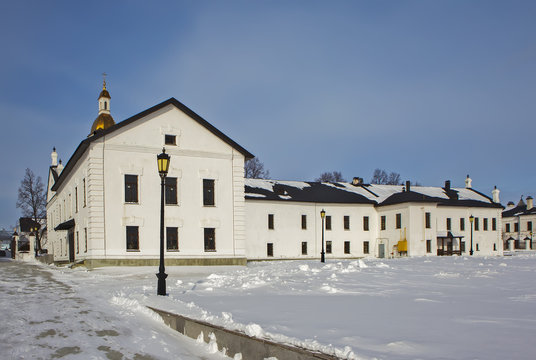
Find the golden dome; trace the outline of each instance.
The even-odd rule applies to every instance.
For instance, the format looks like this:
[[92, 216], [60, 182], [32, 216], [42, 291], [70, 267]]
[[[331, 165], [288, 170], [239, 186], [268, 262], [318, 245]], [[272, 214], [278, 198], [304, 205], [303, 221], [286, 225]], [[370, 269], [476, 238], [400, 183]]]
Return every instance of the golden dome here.
[[95, 131], [99, 130], [103, 130], [107, 129], [112, 126], [116, 124], [113, 118], [110, 114], [104, 113], [100, 113], [93, 123], [90, 135], [94, 133]]
[[105, 87], [104, 87], [99, 96], [99, 100], [102, 97], [107, 97], [105, 98], [111, 99], [111, 97], [109, 93]]

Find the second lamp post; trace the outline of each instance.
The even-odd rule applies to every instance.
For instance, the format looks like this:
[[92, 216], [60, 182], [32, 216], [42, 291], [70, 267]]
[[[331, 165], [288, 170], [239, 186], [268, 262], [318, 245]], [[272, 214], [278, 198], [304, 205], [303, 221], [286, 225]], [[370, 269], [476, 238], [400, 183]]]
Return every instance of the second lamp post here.
[[326, 212], [323, 208], [320, 213], [322, 220], [322, 241], [321, 258], [321, 262], [324, 263], [325, 261], [324, 241], [324, 221]]
[[156, 275], [158, 279], [157, 295], [166, 295], [166, 282], [167, 274], [165, 274], [164, 257], [164, 205], [165, 201], [164, 197], [165, 187], [165, 179], [167, 175], [169, 168], [170, 160], [170, 156], [165, 153], [165, 148], [163, 148], [163, 152], [161, 154], [157, 155], [158, 171], [161, 178], [161, 203], [160, 226], [160, 258], [159, 271]]
[[471, 226], [471, 231], [470, 248], [470, 254], [472, 257], [473, 253], [473, 227], [474, 217], [472, 214], [469, 218]]

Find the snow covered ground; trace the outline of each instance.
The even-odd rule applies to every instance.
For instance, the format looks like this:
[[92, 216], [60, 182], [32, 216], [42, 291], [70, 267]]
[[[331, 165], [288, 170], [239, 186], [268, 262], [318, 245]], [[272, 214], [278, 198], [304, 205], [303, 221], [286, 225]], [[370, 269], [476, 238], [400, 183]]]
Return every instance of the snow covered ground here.
[[[243, 331], [249, 334], [332, 353], [346, 359], [533, 359], [536, 349], [536, 255], [518, 255], [506, 257], [476, 257], [408, 258], [385, 260], [327, 261], [326, 265], [316, 261], [251, 262], [247, 267], [168, 267], [168, 297], [156, 296], [156, 267], [103, 268], [94, 270], [39, 267], [42, 277], [51, 276], [59, 285], [40, 290], [50, 294], [68, 292], [66, 296], [51, 295], [39, 306], [41, 299], [35, 292], [32, 296], [35, 304], [27, 306], [28, 314], [18, 311], [23, 320], [0, 325], [0, 341], [10, 344], [11, 352], [28, 337], [55, 349], [66, 347], [58, 333], [51, 337], [43, 325], [39, 334], [25, 329], [34, 313], [46, 308], [47, 319], [63, 319], [72, 342], [75, 338], [82, 355], [87, 351], [96, 358], [105, 356], [105, 346], [124, 354], [126, 358], [192, 358], [190, 353], [197, 353], [199, 358], [210, 358], [206, 354], [215, 349], [189, 341], [168, 331], [163, 324], [146, 310], [147, 305]], [[5, 329], [24, 328], [15, 340], [5, 335]], [[2, 289], [1, 302], [5, 304], [4, 290], [12, 281], [6, 281], [2, 271], [0, 285]], [[212, 358], [223, 357], [219, 354], [212, 354]], [[25, 293], [24, 289], [10, 291]]]

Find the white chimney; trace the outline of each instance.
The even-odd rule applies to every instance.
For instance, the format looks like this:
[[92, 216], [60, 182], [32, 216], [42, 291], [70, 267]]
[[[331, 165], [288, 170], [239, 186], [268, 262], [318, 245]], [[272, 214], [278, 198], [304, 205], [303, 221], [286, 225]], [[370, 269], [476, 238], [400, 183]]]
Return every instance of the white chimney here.
[[60, 158], [59, 163], [57, 166], [57, 170], [56, 168], [58, 175], [62, 172], [62, 171], [64, 167], [62, 164], [62, 162]]
[[530, 196], [529, 195], [526, 199], [527, 203], [527, 208], [525, 209], [530, 210], [533, 208], [533, 198]]
[[51, 157], [52, 163], [51, 161], [51, 166], [57, 166], [58, 155], [54, 146], [52, 153], [51, 152]]
[[472, 180], [469, 176], [468, 174], [465, 180], [465, 187], [467, 188], [471, 188], [472, 186], [471, 184]]
[[359, 177], [354, 177], [352, 181], [352, 185], [356, 186], [361, 184], [362, 183], [362, 179]]
[[492, 196], [493, 202], [498, 204], [500, 203], [499, 196], [500, 191], [496, 188], [496, 185], [492, 191]]
[[511, 209], [515, 207], [515, 206], [514, 202], [510, 201], [509, 203], [508, 201], [507, 208], [510, 209]]

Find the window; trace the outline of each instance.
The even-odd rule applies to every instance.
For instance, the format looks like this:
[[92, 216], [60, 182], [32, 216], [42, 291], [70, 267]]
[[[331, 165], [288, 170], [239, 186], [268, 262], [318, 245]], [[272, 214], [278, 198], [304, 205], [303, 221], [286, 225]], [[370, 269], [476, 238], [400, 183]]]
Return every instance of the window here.
[[369, 254], [369, 241], [364, 241], [363, 244], [363, 253], [365, 254]]
[[514, 232], [519, 232], [519, 223], [514, 223]]
[[211, 206], [215, 205], [214, 189], [214, 185], [215, 181], [211, 179], [203, 179], [203, 205], [206, 206]]
[[344, 230], [349, 230], [350, 228], [350, 217], [348, 216], [344, 216], [343, 220], [344, 222]]
[[527, 221], [527, 231], [532, 231], [532, 221]]
[[465, 231], [465, 218], [460, 218], [460, 231]]
[[302, 242], [301, 245], [301, 249], [302, 255], [307, 255], [307, 242]]
[[496, 218], [492, 218], [492, 231], [496, 231], [497, 229], [497, 223]]
[[136, 175], [125, 175], [125, 202], [128, 203], [138, 203], [138, 176]]
[[401, 214], [399, 213], [397, 214], [396, 215], [396, 229], [400, 229], [401, 227]]
[[72, 208], [72, 197], [70, 193], [68, 196], [68, 201], [69, 213], [69, 217], [72, 217], [72, 212], [73, 214], [72, 210], [73, 206]]
[[139, 251], [139, 237], [138, 226], [127, 226], [126, 229], [126, 239], [127, 251]]
[[176, 145], [176, 135], [172, 135], [166, 134], [165, 137], [165, 145]]
[[431, 240], [426, 240], [426, 251], [427, 253], [431, 253], [432, 252], [431, 249]]
[[510, 232], [510, 224], [508, 223], [506, 224], [505, 225], [505, 232]]
[[331, 254], [332, 252], [332, 241], [326, 241], [326, 252], [327, 254]]
[[216, 251], [215, 242], [215, 229], [213, 228], [204, 228], [204, 248], [205, 252]]
[[350, 254], [350, 241], [345, 241], [344, 244], [344, 253], [346, 254]]
[[431, 227], [431, 214], [430, 212], [426, 212], [425, 215], [425, 228], [430, 229]]
[[331, 216], [326, 216], [325, 219], [325, 224], [326, 230], [330, 230], [332, 229], [331, 224]]
[[85, 251], [83, 252], [87, 252], [87, 228], [84, 228], [84, 237], [85, 247]]
[[483, 221], [483, 230], [486, 231], [488, 230], [488, 218], [484, 218]]
[[465, 241], [461, 241], [460, 248], [461, 252], [465, 252], [466, 251], [465, 248]]
[[86, 181], [84, 177], [83, 182], [83, 207], [86, 207]]
[[274, 215], [272, 214], [268, 214], [268, 229], [274, 229]]
[[176, 227], [166, 227], [166, 247], [167, 251], [178, 251], [178, 228]]
[[381, 216], [381, 230], [386, 230], [386, 216], [384, 215], [385, 216]]
[[479, 245], [480, 244], [476, 243], [476, 251], [479, 251]]
[[369, 218], [368, 216], [364, 216], [363, 219], [363, 230], [365, 231], [369, 231]]
[[75, 213], [78, 213], [78, 194], [77, 187], [75, 187]]
[[475, 217], [474, 220], [474, 229], [475, 231], [479, 231], [479, 218]]
[[76, 254], [80, 253], [79, 252], [79, 233], [80, 232], [76, 231]]
[[451, 218], [446, 218], [446, 227], [447, 231], [450, 231], [451, 229]]
[[273, 249], [273, 243], [267, 243], [267, 256], [272, 257], [274, 256]]
[[305, 215], [301, 215], [301, 227], [303, 230], [307, 229], [307, 216]]
[[497, 247], [495, 242], [493, 245], [493, 251], [497, 251]]
[[168, 205], [176, 205], [177, 203], [177, 178], [173, 177], [166, 177], [165, 180], [165, 204]]

